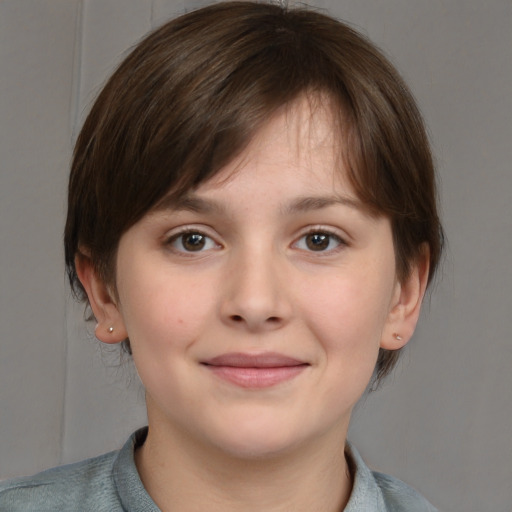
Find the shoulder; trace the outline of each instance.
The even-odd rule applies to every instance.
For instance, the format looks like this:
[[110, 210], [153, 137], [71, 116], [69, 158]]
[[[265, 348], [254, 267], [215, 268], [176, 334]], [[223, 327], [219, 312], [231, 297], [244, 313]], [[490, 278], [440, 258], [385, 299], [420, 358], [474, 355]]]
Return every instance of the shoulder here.
[[382, 493], [387, 509], [394, 512], [438, 512], [425, 498], [414, 489], [400, 480], [389, 475], [377, 472], [372, 472], [374, 478], [378, 487]]
[[119, 501], [116, 496], [115, 486], [111, 478], [113, 465], [119, 452], [112, 452], [107, 454], [80, 462], [47, 470], [31, 477], [26, 477], [0, 482], [0, 511], [16, 512], [21, 511], [26, 512], [35, 510], [39, 512], [50, 511], [71, 511], [84, 510], [107, 511], [112, 512], [118, 510]]
[[354, 481], [351, 496], [344, 512], [438, 512], [426, 499], [415, 490], [403, 482], [391, 476], [370, 470], [358, 452], [353, 445], [347, 444], [345, 453]]

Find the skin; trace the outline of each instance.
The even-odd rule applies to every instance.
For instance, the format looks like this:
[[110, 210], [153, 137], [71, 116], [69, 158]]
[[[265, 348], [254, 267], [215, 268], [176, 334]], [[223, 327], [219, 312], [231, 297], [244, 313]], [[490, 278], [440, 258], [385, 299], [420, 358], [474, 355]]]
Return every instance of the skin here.
[[[148, 440], [136, 453], [136, 464], [146, 489], [162, 510], [184, 511], [206, 509], [213, 511], [256, 510], [343, 510], [349, 498], [352, 483], [343, 452], [351, 412], [371, 378], [380, 347], [397, 350], [409, 340], [416, 325], [428, 273], [427, 257], [416, 263], [406, 281], [398, 282], [390, 221], [385, 217], [370, 216], [346, 180], [328, 110], [301, 99], [272, 118], [258, 133], [242, 155], [192, 193], [182, 205], [169, 203], [145, 216], [121, 237], [117, 257], [116, 294], [97, 277], [89, 260], [83, 256], [77, 258], [77, 268], [98, 322], [95, 336], [110, 344], [129, 336], [138, 373], [146, 389], [149, 426]], [[254, 355], [276, 353], [292, 358], [302, 364], [296, 375], [271, 385], [241, 385], [219, 377], [205, 361], [232, 352]]]

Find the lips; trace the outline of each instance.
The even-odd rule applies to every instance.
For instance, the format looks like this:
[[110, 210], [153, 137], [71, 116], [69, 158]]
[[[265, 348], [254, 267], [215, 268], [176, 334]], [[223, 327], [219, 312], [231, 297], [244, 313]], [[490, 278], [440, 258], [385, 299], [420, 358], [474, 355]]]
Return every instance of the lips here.
[[238, 353], [222, 354], [201, 363], [217, 377], [232, 384], [245, 388], [262, 388], [274, 386], [292, 379], [302, 373], [310, 364], [303, 361], [277, 353], [250, 354]]

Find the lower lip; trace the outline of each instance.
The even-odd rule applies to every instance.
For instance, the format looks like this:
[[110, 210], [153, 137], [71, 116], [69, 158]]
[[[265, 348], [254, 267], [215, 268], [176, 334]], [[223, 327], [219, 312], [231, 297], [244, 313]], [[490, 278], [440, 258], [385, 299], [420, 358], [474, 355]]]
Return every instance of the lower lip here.
[[292, 379], [300, 374], [306, 369], [307, 365], [276, 367], [255, 368], [251, 367], [240, 367], [222, 366], [206, 365], [206, 367], [218, 377], [240, 387], [258, 389], [271, 387]]

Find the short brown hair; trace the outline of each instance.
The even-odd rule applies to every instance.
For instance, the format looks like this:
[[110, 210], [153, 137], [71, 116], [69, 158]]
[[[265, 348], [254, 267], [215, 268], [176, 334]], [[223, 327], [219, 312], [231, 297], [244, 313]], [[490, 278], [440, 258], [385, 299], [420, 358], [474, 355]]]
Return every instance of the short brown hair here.
[[[435, 173], [428, 140], [420, 113], [410, 93], [395, 69], [375, 46], [347, 25], [326, 15], [308, 8], [288, 8], [267, 3], [245, 2], [222, 2], [187, 14], [171, 21], [148, 35], [124, 60], [102, 90], [86, 120], [76, 143], [69, 184], [68, 216], [65, 231], [65, 259], [72, 288], [80, 298], [87, 299], [75, 270], [75, 256], [86, 249], [97, 272], [108, 283], [115, 284], [115, 257], [120, 237], [170, 192], [180, 195], [210, 178], [242, 151], [259, 127], [279, 108], [290, 104], [302, 94], [317, 93], [328, 98], [336, 108], [347, 153], [350, 180], [358, 196], [374, 213], [389, 216], [392, 225], [398, 278], [403, 280], [426, 244], [429, 248], [431, 281], [440, 258], [443, 237], [437, 210]], [[375, 371], [376, 383], [391, 370], [398, 358], [398, 351], [381, 350]]]

